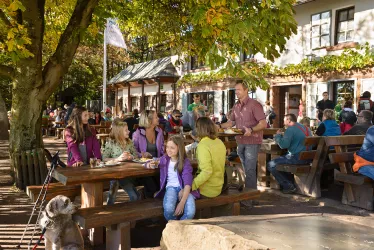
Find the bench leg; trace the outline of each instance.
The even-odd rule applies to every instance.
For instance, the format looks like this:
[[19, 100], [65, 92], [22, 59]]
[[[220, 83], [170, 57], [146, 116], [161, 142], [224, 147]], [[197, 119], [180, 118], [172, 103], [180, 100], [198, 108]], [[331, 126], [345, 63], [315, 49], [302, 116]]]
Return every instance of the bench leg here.
[[374, 188], [373, 190], [372, 184], [366, 183], [367, 184], [359, 185], [350, 185], [352, 188], [354, 199], [354, 201], [348, 201], [346, 188], [345, 186], [342, 199], [342, 203], [348, 205], [363, 208], [367, 210], [373, 210], [373, 194]]
[[232, 215], [236, 216], [240, 215], [240, 202], [237, 202], [233, 204], [232, 209]]
[[113, 225], [112, 227], [108, 228], [107, 227], [106, 236], [106, 249], [115, 250], [131, 250], [130, 226], [130, 222], [125, 222], [117, 225]]
[[298, 174], [294, 174], [295, 183], [297, 190], [297, 192], [304, 195], [318, 198], [321, 197], [320, 180], [320, 178], [316, 176], [315, 180], [312, 184], [312, 186], [310, 189], [313, 192], [309, 193], [309, 187], [307, 185], [308, 174], [304, 173], [296, 173]]

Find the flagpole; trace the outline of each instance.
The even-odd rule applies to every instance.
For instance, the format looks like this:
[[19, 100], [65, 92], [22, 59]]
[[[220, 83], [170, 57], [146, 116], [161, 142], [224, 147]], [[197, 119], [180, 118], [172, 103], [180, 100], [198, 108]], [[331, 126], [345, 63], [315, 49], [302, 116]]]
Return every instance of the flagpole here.
[[106, 92], [107, 78], [106, 76], [107, 70], [106, 59], [107, 61], [106, 54], [106, 43], [107, 45], [106, 36], [106, 29], [105, 27], [104, 34], [104, 51], [103, 68], [103, 110], [105, 115], [106, 107]]

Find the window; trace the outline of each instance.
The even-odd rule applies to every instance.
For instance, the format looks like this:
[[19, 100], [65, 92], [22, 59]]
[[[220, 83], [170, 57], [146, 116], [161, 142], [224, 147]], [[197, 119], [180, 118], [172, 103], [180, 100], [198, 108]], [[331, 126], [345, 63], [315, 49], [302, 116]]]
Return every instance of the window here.
[[323, 47], [330, 46], [330, 39], [331, 17], [331, 11], [326, 11], [328, 12], [324, 12], [312, 15], [311, 20], [311, 49], [315, 49]]
[[150, 104], [149, 106], [150, 102], [150, 96], [144, 96], [144, 109], [150, 109]]
[[350, 7], [350, 8], [339, 10], [337, 10], [336, 19], [336, 31], [335, 38], [336, 44], [345, 42], [349, 41], [353, 41], [354, 35], [354, 11], [355, 11], [354, 7]]
[[160, 112], [166, 112], [166, 111], [167, 95], [165, 94], [161, 94], [160, 97]]
[[135, 97], [131, 97], [131, 111], [132, 111], [137, 108], [137, 98]]
[[191, 57], [191, 70], [192, 70], [204, 67], [205, 65], [203, 61], [199, 60], [200, 59], [196, 56], [192, 56], [194, 57]]

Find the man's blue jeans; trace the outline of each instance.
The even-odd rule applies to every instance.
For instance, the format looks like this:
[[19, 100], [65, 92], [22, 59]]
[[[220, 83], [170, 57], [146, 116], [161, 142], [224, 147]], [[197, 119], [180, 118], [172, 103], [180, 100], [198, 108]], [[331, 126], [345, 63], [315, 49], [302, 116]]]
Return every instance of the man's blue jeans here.
[[110, 188], [107, 201], [107, 205], [111, 205], [115, 203], [116, 196], [118, 191], [118, 186], [122, 186], [120, 187], [128, 194], [130, 201], [134, 201], [139, 200], [140, 196], [131, 180], [132, 179], [125, 179], [127, 178], [119, 180], [114, 180], [110, 181]]
[[374, 166], [370, 165], [366, 166], [364, 166], [359, 168], [358, 173], [359, 173], [368, 177], [374, 180]]
[[246, 177], [245, 178], [245, 187], [255, 189], [257, 189], [257, 178], [256, 174], [257, 164], [258, 153], [260, 148], [260, 145], [254, 144], [239, 144], [238, 147], [237, 152], [240, 159], [244, 168]]
[[271, 161], [267, 163], [267, 168], [281, 186], [284, 190], [290, 190], [295, 188], [294, 184], [287, 178], [288, 173], [283, 172], [276, 170], [276, 166], [278, 165], [285, 164], [290, 164], [299, 165], [308, 164], [312, 161], [306, 160], [299, 160], [299, 154], [291, 155], [292, 154], [289, 154], [282, 156]]
[[[180, 187], [167, 187], [166, 190], [165, 195], [163, 200], [164, 216], [167, 221], [172, 220], [178, 220], [177, 216], [174, 215], [178, 203], [178, 195], [181, 189]], [[195, 200], [194, 196], [190, 193], [185, 204], [183, 213], [181, 217], [180, 216], [180, 220], [193, 219], [196, 210], [195, 205]]]

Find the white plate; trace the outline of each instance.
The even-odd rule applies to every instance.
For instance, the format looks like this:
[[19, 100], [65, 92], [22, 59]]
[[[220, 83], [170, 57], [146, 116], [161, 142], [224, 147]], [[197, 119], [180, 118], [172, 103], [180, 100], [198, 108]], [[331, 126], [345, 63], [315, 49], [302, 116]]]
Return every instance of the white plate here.
[[131, 160], [134, 162], [143, 164], [148, 162], [152, 160], [153, 159], [150, 159], [146, 161], [141, 161], [137, 159], [133, 159], [135, 160]]
[[116, 166], [121, 164], [118, 162], [114, 163], [104, 163], [105, 166]]

